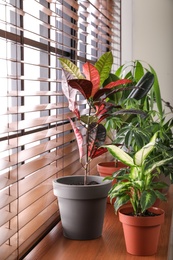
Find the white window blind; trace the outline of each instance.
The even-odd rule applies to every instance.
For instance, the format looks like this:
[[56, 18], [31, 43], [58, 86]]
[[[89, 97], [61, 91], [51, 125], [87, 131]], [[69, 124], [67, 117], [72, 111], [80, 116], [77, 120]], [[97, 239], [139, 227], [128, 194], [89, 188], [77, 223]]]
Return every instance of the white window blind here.
[[[82, 174], [76, 141], [67, 116], [73, 116], [68, 108], [68, 104], [61, 91], [61, 69], [58, 58], [62, 56], [67, 57], [81, 66], [87, 59], [93, 62], [106, 51], [113, 50], [115, 67], [120, 65], [120, 41], [121, 1], [111, 0], [92, 1], [84, 0], [0, 0], [0, 102], [1, 106], [0, 113], [0, 222], [0, 259], [21, 259], [46, 233], [60, 220], [56, 199], [52, 191], [52, 180], [59, 176], [64, 175]], [[91, 167], [91, 174], [95, 174], [95, 161]], [[85, 108], [83, 101], [80, 108]]]

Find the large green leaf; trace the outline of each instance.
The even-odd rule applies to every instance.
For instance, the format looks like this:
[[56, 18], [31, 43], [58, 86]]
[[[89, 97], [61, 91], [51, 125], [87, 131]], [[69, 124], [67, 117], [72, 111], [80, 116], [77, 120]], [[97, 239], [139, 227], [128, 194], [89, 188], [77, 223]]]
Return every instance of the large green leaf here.
[[154, 190], [154, 192], [156, 196], [159, 200], [166, 201], [167, 201], [166, 195], [157, 190]]
[[148, 174], [154, 171], [156, 168], [161, 166], [165, 164], [173, 161], [173, 157], [169, 157], [171, 158], [164, 159], [160, 161], [156, 162], [155, 162], [148, 168], [147, 169], [145, 172], [145, 174]]
[[95, 66], [99, 72], [100, 76], [100, 85], [104, 84], [103, 83], [108, 77], [112, 67], [113, 61], [113, 57], [112, 52], [107, 52], [103, 54], [98, 60], [95, 64]]
[[59, 58], [60, 61], [63, 69], [70, 73], [72, 75], [73, 75], [74, 78], [83, 79], [84, 79], [84, 77], [81, 73], [79, 68], [73, 63], [69, 60], [65, 58]]
[[141, 199], [140, 201], [142, 212], [142, 213], [147, 209], [153, 205], [156, 200], [156, 195], [154, 191], [146, 190], [148, 191], [144, 191], [141, 195]]
[[135, 63], [134, 66], [135, 66], [134, 71], [134, 77], [136, 82], [137, 82], [143, 77], [144, 73], [144, 69], [142, 64], [137, 60], [138, 61], [133, 62]]
[[128, 97], [129, 98], [133, 98], [137, 100], [139, 100], [146, 96], [153, 85], [154, 83], [154, 75], [152, 73], [148, 72], [144, 75], [144, 76], [140, 78], [140, 79], [136, 85], [135, 87], [137, 87], [131, 91]]
[[134, 156], [134, 161], [137, 166], [142, 166], [143, 163], [145, 159], [151, 152], [154, 148], [157, 136], [157, 133], [155, 133], [151, 139], [149, 143], [144, 146], [138, 151], [136, 153]]
[[124, 69], [124, 64], [122, 65], [116, 70], [115, 75], [120, 78]]
[[107, 148], [110, 153], [116, 158], [120, 160], [122, 162], [129, 166], [134, 166], [133, 158], [130, 156], [120, 148], [114, 145], [104, 145], [103, 147]]
[[162, 102], [161, 95], [158, 79], [157, 74], [151, 65], [149, 65], [151, 71], [154, 75], [154, 79], [155, 78], [153, 87], [155, 95], [157, 106], [158, 110], [161, 116], [162, 115], [163, 117], [163, 113]]
[[131, 197], [127, 194], [124, 195], [119, 197], [118, 196], [115, 202], [114, 203], [114, 207], [116, 214], [117, 212], [120, 207], [128, 202], [129, 202], [130, 198]]

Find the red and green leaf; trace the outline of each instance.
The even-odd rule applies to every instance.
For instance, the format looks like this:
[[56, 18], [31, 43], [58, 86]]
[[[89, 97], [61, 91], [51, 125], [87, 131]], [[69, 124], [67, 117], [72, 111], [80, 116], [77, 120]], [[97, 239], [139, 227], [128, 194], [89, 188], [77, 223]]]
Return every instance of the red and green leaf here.
[[82, 149], [83, 141], [83, 137], [80, 131], [75, 125], [73, 121], [69, 118], [71, 124], [74, 131], [75, 136], [77, 141], [79, 152], [80, 160], [82, 159], [83, 155], [83, 147]]
[[88, 132], [88, 156], [91, 158], [96, 155], [96, 152], [101, 145], [105, 142], [106, 136], [106, 131], [105, 127], [102, 124], [92, 123], [89, 125]]
[[72, 79], [74, 80], [69, 80], [68, 83], [73, 89], [75, 89], [79, 90], [82, 95], [87, 99], [89, 99], [91, 96], [93, 86], [91, 81], [84, 79]]
[[98, 71], [91, 63], [87, 62], [83, 65], [83, 71], [86, 77], [86, 79], [91, 81], [93, 85], [92, 90], [91, 96], [93, 97], [96, 92], [97, 92], [100, 87], [100, 76]]

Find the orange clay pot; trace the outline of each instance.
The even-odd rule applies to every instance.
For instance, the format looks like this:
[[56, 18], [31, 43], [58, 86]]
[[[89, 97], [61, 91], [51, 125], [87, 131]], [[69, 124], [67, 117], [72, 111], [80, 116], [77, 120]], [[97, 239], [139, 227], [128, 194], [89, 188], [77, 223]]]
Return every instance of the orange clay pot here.
[[128, 167], [126, 165], [121, 162], [116, 162], [112, 161], [110, 162], [104, 162], [97, 164], [97, 170], [102, 177], [112, 176], [113, 173], [121, 169], [122, 168]]
[[[102, 162], [97, 164], [97, 170], [100, 176], [105, 177], [111, 177], [113, 173], [121, 169], [122, 168], [128, 167], [126, 165], [121, 162], [109, 161], [111, 162]], [[112, 183], [112, 186], [115, 182], [116, 184], [116, 179], [114, 179]], [[108, 197], [107, 202], [110, 203], [110, 199]], [[114, 199], [113, 201], [115, 201]]]
[[157, 251], [158, 244], [160, 233], [161, 225], [164, 221], [164, 216], [165, 214], [163, 210], [159, 208], [153, 207], [152, 206], [149, 210], [154, 213], [159, 214], [158, 216], [136, 217], [128, 215], [126, 215], [133, 211], [132, 207], [124, 207], [119, 210], [119, 218], [120, 222], [122, 222], [125, 241], [126, 247], [126, 249], [129, 254], [136, 255], [145, 256], [154, 255]]

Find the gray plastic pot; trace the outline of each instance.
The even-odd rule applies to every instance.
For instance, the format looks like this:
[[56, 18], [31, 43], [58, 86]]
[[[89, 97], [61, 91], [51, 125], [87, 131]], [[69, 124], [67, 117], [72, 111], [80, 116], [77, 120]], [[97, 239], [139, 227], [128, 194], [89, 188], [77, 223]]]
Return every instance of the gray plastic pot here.
[[110, 181], [103, 181], [104, 178], [99, 176], [88, 176], [88, 182], [97, 182], [98, 184], [85, 185], [77, 183], [83, 183], [83, 176], [66, 176], [54, 180], [53, 185], [54, 195], [57, 196], [63, 230], [63, 235], [69, 239], [82, 240], [95, 239], [101, 236], [102, 231], [107, 200], [108, 191], [110, 190], [112, 182]]

